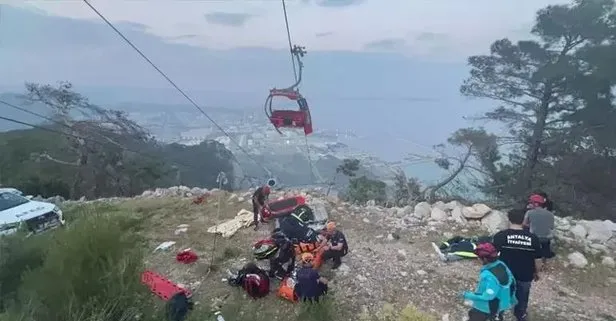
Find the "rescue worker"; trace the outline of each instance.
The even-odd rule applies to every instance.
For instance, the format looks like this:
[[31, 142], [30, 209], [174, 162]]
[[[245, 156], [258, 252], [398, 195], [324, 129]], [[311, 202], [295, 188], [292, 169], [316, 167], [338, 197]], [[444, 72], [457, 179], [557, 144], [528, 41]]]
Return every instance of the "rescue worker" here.
[[294, 290], [295, 294], [299, 299], [301, 301], [318, 302], [321, 297], [327, 293], [328, 289], [328, 280], [321, 276], [317, 270], [313, 268], [314, 255], [310, 253], [302, 253], [301, 260], [302, 266], [297, 272], [297, 278]]
[[[268, 198], [271, 191], [270, 186], [266, 185], [260, 186], [262, 187], [257, 188], [252, 197], [253, 212], [254, 214], [253, 219], [256, 231], [258, 228], [259, 218], [261, 210], [265, 206], [267, 198]], [[265, 222], [261, 216], [260, 222]]]
[[474, 251], [482, 265], [479, 276], [479, 281], [475, 292], [469, 291], [463, 292], [462, 296], [465, 301], [471, 301], [472, 307], [468, 313], [469, 321], [499, 321], [503, 320], [503, 315], [505, 311], [511, 309], [517, 302], [515, 295], [515, 280], [510, 270], [502, 261], [498, 260], [498, 252], [494, 245], [490, 243], [479, 244]]
[[546, 260], [554, 257], [551, 247], [551, 241], [553, 237], [555, 225], [555, 218], [553, 213], [547, 209], [547, 200], [544, 196], [537, 194], [532, 194], [529, 198], [529, 205], [523, 223], [524, 226], [529, 228], [530, 233], [534, 234], [539, 238], [541, 246], [541, 251], [540, 255], [543, 261], [542, 267], [545, 267]]
[[341, 264], [341, 258], [348, 253], [348, 246], [346, 238], [344, 234], [336, 228], [336, 222], [331, 221], [326, 224], [325, 230], [325, 234], [328, 240], [328, 244], [325, 246], [323, 256], [323, 262], [326, 262], [330, 259], [332, 259], [334, 264], [333, 263], [332, 269], [337, 269]]
[[508, 212], [508, 216], [510, 224], [509, 229], [501, 231], [494, 235], [494, 245], [500, 253], [500, 260], [506, 264], [515, 278], [517, 303], [513, 311], [514, 315], [518, 321], [527, 321], [527, 311], [532, 284], [533, 281], [538, 281], [542, 260], [540, 239], [536, 235], [524, 230], [522, 226], [525, 214], [525, 210], [521, 209], [513, 209]]
[[[295, 264], [295, 253], [293, 243], [277, 228], [272, 235], [272, 238], [278, 247], [278, 251], [276, 255], [270, 259], [270, 265], [269, 276], [273, 278], [274, 277], [281, 279], [285, 277], [290, 275], [293, 271]], [[287, 267], [283, 268], [286, 263]]]

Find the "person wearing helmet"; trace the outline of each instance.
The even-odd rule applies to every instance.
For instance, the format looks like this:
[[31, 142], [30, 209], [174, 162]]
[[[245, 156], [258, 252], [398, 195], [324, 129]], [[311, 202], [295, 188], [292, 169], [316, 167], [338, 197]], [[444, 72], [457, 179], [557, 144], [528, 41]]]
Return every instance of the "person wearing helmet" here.
[[227, 279], [229, 284], [235, 286], [241, 286], [246, 291], [248, 295], [254, 299], [265, 297], [270, 292], [270, 280], [266, 272], [258, 267], [255, 263], [249, 262], [239, 271], [238, 270], [237, 276]]
[[[257, 188], [252, 197], [253, 212], [254, 214], [253, 219], [256, 231], [258, 229], [259, 217], [260, 213], [262, 209], [265, 205], [267, 199], [271, 191], [270, 186], [264, 185], [258, 188]], [[260, 222], [264, 222], [262, 217]]]
[[314, 255], [310, 253], [303, 253], [301, 256], [301, 267], [297, 272], [297, 278], [294, 290], [297, 297], [302, 301], [318, 302], [321, 297], [328, 292], [328, 280], [321, 276], [317, 270], [313, 268]]
[[292, 273], [295, 266], [295, 254], [293, 244], [280, 229], [275, 229], [271, 236], [278, 248], [278, 252], [274, 256], [270, 258], [270, 264], [269, 277], [275, 277], [282, 280], [284, 277], [288, 276]]
[[547, 259], [555, 257], [551, 249], [551, 243], [555, 226], [555, 218], [553, 213], [547, 209], [547, 199], [543, 195], [537, 194], [532, 194], [529, 198], [528, 207], [523, 224], [524, 226], [529, 227], [530, 232], [534, 234], [539, 238], [541, 245], [541, 256], [545, 265]]
[[528, 304], [532, 282], [538, 280], [541, 263], [541, 244], [539, 238], [535, 235], [523, 229], [522, 225], [525, 214], [525, 209], [513, 209], [508, 212], [508, 216], [510, 224], [509, 229], [498, 232], [493, 238], [495, 246], [500, 253], [500, 260], [504, 262], [509, 268], [515, 278], [516, 286], [516, 294], [517, 303], [513, 311], [514, 315], [518, 321], [526, 321]]
[[325, 246], [323, 256], [323, 262], [325, 262], [332, 258], [334, 263], [331, 269], [337, 269], [341, 264], [341, 258], [348, 253], [348, 246], [347, 241], [345, 235], [341, 231], [337, 229], [335, 222], [331, 221], [326, 224], [325, 230], [325, 234], [328, 240], [328, 244]]
[[479, 276], [479, 281], [475, 292], [467, 291], [463, 292], [462, 296], [465, 301], [470, 301], [472, 307], [468, 313], [469, 321], [486, 321], [503, 320], [503, 313], [507, 310], [511, 309], [517, 302], [515, 296], [515, 280], [510, 270], [502, 261], [498, 260], [498, 252], [495, 246], [490, 243], [482, 243], [476, 247], [474, 251], [482, 265]]

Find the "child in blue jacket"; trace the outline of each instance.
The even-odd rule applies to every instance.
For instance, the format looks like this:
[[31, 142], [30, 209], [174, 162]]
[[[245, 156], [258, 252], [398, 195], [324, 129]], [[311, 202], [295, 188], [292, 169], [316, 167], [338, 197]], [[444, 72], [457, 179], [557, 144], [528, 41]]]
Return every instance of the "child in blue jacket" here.
[[489, 321], [502, 320], [503, 316], [503, 312], [512, 308], [517, 304], [515, 296], [515, 280], [510, 270], [502, 261], [498, 260], [498, 252], [492, 243], [484, 243], [477, 246], [474, 252], [483, 265], [480, 271], [478, 284], [475, 292], [467, 291], [463, 293], [463, 299], [472, 302], [472, 307], [469, 313], [469, 321]]

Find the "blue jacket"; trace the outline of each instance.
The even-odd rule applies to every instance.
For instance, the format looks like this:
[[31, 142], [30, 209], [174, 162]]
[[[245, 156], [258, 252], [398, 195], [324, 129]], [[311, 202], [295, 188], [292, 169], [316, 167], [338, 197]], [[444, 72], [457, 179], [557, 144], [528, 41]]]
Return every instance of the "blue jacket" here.
[[499, 260], [485, 265], [481, 268], [479, 276], [479, 282], [475, 292], [466, 291], [463, 295], [464, 299], [472, 301], [473, 308], [488, 314], [499, 313], [512, 308], [517, 302], [514, 291], [515, 285], [515, 279], [509, 269], [502, 261]]

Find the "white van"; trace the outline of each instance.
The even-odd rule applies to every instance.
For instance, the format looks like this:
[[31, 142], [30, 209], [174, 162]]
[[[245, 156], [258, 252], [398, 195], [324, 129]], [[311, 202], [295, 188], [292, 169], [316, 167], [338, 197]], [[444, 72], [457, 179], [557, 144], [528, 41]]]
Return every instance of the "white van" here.
[[28, 232], [36, 234], [48, 230], [64, 225], [65, 223], [61, 209], [53, 204], [45, 202], [33, 201], [23, 195], [20, 191], [13, 188], [0, 188], [0, 235], [5, 235], [14, 233], [21, 227], [25, 228]]

